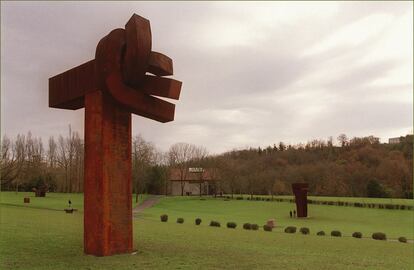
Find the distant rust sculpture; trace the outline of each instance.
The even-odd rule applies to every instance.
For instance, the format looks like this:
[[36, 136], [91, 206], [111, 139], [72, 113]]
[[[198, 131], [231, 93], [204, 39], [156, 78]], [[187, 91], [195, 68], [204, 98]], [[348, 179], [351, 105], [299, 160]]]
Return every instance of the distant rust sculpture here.
[[307, 217], [307, 200], [308, 184], [306, 183], [295, 183], [293, 184], [292, 185], [292, 189], [295, 196], [296, 205], [297, 211], [297, 217]]
[[39, 185], [39, 186], [32, 189], [33, 192], [35, 192], [35, 197], [44, 197], [46, 196], [46, 192], [48, 192], [48, 188], [47, 185]]
[[[84, 189], [84, 253], [99, 256], [105, 256], [120, 253], [128, 253], [133, 251], [132, 226], [131, 145], [131, 113], [162, 122], [173, 121], [175, 105], [153, 96], [157, 96], [179, 100], [182, 82], [162, 77], [174, 74], [172, 60], [163, 54], [151, 51], [151, 37], [150, 22], [146, 19], [134, 14], [127, 23], [124, 29], [117, 28], [100, 40], [96, 48], [95, 59], [60, 74], [49, 79], [49, 107], [74, 110], [85, 107], [85, 166]], [[153, 75], [146, 75], [147, 71]]]

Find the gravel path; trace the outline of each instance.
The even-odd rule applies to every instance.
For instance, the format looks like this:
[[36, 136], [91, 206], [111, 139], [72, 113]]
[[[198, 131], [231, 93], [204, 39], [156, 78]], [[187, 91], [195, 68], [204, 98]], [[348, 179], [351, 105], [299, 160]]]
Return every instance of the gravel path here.
[[142, 203], [133, 209], [133, 214], [137, 214], [142, 212], [144, 210], [148, 208], [153, 206], [155, 204], [160, 200], [162, 196], [154, 196], [156, 195], [148, 197], [143, 203]]

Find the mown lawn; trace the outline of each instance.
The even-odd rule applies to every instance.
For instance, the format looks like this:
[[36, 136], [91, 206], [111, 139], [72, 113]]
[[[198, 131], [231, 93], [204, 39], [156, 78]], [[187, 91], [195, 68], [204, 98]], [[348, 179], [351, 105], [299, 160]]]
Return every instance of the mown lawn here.
[[[0, 203], [3, 205], [11, 205], [34, 208], [39, 208], [53, 210], [63, 210], [69, 207], [68, 202], [70, 200], [72, 204], [72, 208], [76, 209], [81, 212], [83, 212], [83, 193], [46, 193], [46, 197], [35, 197], [33, 192], [0, 192]], [[149, 195], [146, 194], [139, 194], [138, 205]], [[133, 207], [137, 205], [135, 194], [132, 194], [132, 203]], [[23, 198], [28, 196], [30, 199], [30, 204], [25, 204]]]
[[[339, 238], [316, 236], [312, 226], [318, 227], [324, 225], [328, 227], [341, 226], [336, 228], [344, 232], [351, 228], [352, 222], [357, 222], [361, 227], [364, 221], [370, 221], [365, 228], [370, 231], [374, 231], [380, 226], [385, 233], [398, 235], [404, 232], [408, 233], [413, 227], [413, 211], [374, 209], [311, 205], [310, 212], [313, 216], [307, 220], [294, 220], [289, 218], [287, 212], [294, 204], [284, 203], [240, 201], [226, 201], [215, 199], [201, 200], [195, 197], [189, 198], [164, 198], [155, 206], [146, 210], [134, 219], [134, 245], [137, 250], [135, 255], [121, 255], [101, 258], [83, 255], [83, 212], [79, 211], [72, 214], [66, 214], [62, 211], [48, 210], [66, 203], [64, 195], [51, 201], [49, 206], [45, 199], [43, 208], [35, 208], [37, 203], [22, 207], [5, 200], [3, 195], [0, 207], [0, 269], [241, 269], [413, 269], [413, 244], [346, 237]], [[261, 224], [269, 217], [274, 217], [281, 226], [306, 224], [311, 230], [311, 235], [290, 234], [282, 233], [280, 227], [272, 232], [241, 230], [241, 223], [247, 221]], [[212, 219], [221, 221], [222, 228], [209, 227], [207, 223]], [[226, 229], [224, 222], [235, 221], [239, 224], [237, 229]], [[167, 223], [161, 223], [158, 216], [162, 213], [168, 213], [170, 218]], [[201, 226], [194, 226], [194, 217], [199, 217], [203, 219]], [[387, 220], [391, 217], [394, 221], [394, 227], [385, 222], [372, 226], [381, 221]], [[175, 224], [176, 217], [185, 217], [185, 224]], [[376, 213], [369, 215], [369, 211]]]
[[142, 217], [152, 220], [159, 220], [160, 214], [168, 214], [173, 222], [179, 217], [183, 217], [186, 222], [194, 223], [194, 219], [198, 217], [207, 222], [214, 220], [218, 221], [225, 225], [228, 221], [233, 221], [240, 225], [247, 222], [262, 225], [269, 219], [272, 218], [276, 220], [276, 231], [281, 231], [287, 226], [308, 227], [314, 235], [319, 229], [329, 233], [333, 230], [340, 230], [344, 236], [351, 236], [353, 232], [358, 231], [363, 233], [363, 236], [371, 237], [372, 233], [377, 232], [385, 232], [389, 238], [397, 238], [401, 236], [413, 239], [414, 231], [414, 211], [362, 208], [338, 206], [318, 205], [308, 205], [308, 213], [309, 217], [305, 219], [290, 218], [289, 211], [295, 209], [295, 204], [284, 202], [252, 201], [242, 200], [233, 200], [227, 201], [220, 199], [203, 198], [203, 200], [197, 197], [168, 197], [163, 199], [156, 205], [143, 213]]

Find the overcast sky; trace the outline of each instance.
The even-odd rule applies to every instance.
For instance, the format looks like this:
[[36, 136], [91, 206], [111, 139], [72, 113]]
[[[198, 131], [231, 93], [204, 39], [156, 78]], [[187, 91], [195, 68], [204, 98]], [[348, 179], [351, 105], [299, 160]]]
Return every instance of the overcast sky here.
[[324, 139], [344, 133], [350, 137], [375, 135], [385, 142], [388, 138], [408, 134], [413, 128], [413, 2], [407, 2], [263, 2], [49, 2], [7, 2], [1, 1], [1, 133], [11, 137], [29, 130], [36, 136], [41, 136], [47, 145], [47, 137], [67, 133], [69, 124], [83, 136], [84, 110], [71, 111], [48, 108], [48, 78], [94, 58], [97, 42], [114, 28], [123, 27], [134, 12], [150, 20], [151, 24], [153, 50], [169, 55], [174, 61], [174, 78], [183, 81], [181, 97], [176, 106], [175, 122], [164, 124], [133, 115], [133, 134], [140, 134], [162, 150], [166, 150], [175, 142], [186, 142], [204, 146], [213, 154], [236, 148], [264, 146], [282, 141], [292, 144], [318, 138]]

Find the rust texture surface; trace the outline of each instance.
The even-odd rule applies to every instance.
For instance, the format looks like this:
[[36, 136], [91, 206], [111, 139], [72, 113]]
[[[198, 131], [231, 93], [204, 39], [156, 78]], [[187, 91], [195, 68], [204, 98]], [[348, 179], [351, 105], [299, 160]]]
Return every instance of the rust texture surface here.
[[292, 189], [295, 196], [297, 212], [297, 217], [307, 217], [307, 200], [308, 184], [306, 183], [296, 183], [292, 184]]
[[[49, 83], [49, 107], [74, 110], [85, 107], [85, 160], [84, 195], [84, 253], [100, 256], [131, 252], [133, 248], [132, 227], [131, 139], [131, 113], [162, 122], [174, 121], [175, 105], [155, 96], [179, 100], [182, 83], [173, 79], [159, 77], [173, 74], [173, 64], [170, 58], [160, 53], [151, 51], [151, 33], [149, 20], [134, 14], [123, 29], [119, 28], [112, 31], [100, 40], [96, 48], [95, 59], [50, 78]], [[147, 72], [154, 75], [146, 75]]]

